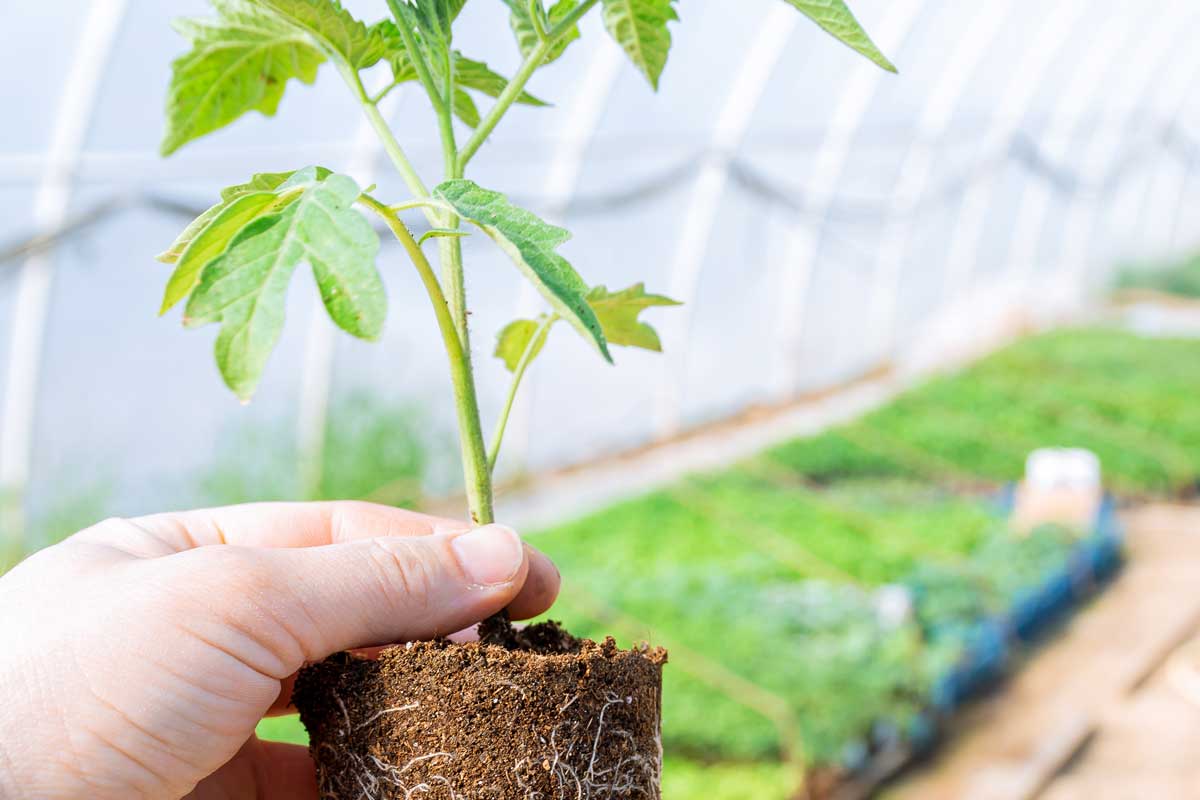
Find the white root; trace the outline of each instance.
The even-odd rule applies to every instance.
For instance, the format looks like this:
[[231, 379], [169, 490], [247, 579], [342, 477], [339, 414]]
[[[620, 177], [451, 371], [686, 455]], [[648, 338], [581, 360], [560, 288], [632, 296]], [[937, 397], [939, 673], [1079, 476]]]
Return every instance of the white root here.
[[427, 754], [415, 757], [402, 766], [398, 767], [391, 765], [372, 755], [371, 759], [379, 769], [399, 775], [404, 773], [417, 764], [435, 758], [443, 757], [453, 761], [453, 756], [451, 753], [442, 751]]
[[[542, 752], [514, 761], [513, 774], [516, 786], [526, 800], [658, 800], [662, 763], [661, 735], [656, 736], [654, 753], [638, 753], [636, 738], [629, 731], [610, 725], [613, 707], [632, 704], [632, 699], [608, 692], [598, 714], [589, 720], [564, 719], [550, 731], [548, 739], [535, 729], [529, 741], [541, 743]], [[392, 764], [373, 754], [364, 755], [351, 746], [338, 747], [324, 742], [319, 747], [354, 767], [349, 773], [331, 774], [320, 770], [321, 788], [335, 796], [366, 800], [485, 800], [496, 797], [497, 787], [459, 787], [442, 774], [427, 774], [436, 767], [416, 768], [438, 759], [455, 760], [454, 752], [438, 751], [416, 756], [401, 764]], [[384, 716], [413, 710], [421, 706], [415, 703], [384, 709], [354, 725], [344, 701], [334, 692], [346, 726], [335, 734], [349, 745], [353, 734]], [[606, 766], [599, 764], [602, 745], [623, 753], [617, 762]], [[570, 696], [558, 709], [560, 717], [580, 699], [578, 694]], [[526, 696], [521, 687], [508, 681], [500, 684]], [[550, 795], [537, 787], [553, 786]]]
[[344, 738], [352, 729], [348, 710], [344, 702], [338, 693], [334, 690], [333, 695], [340, 708], [346, 723], [346, 729], [338, 731], [340, 737]]
[[527, 701], [528, 698], [524, 690], [517, 684], [511, 681], [502, 681], [497, 684], [504, 687], [510, 688], [519, 693], [522, 699]]
[[369, 725], [378, 719], [389, 714], [413, 710], [420, 707], [420, 703], [412, 703], [406, 705], [389, 708], [379, 711], [367, 719], [357, 724], [352, 730], [358, 730]]
[[[544, 754], [519, 760], [513, 765], [518, 787], [524, 794], [523, 800], [650, 800], [658, 798], [662, 756], [661, 738], [656, 736], [656, 752], [644, 755], [637, 752], [635, 737], [629, 731], [608, 726], [609, 711], [615, 706], [632, 704], [632, 698], [623, 698], [609, 692], [597, 717], [586, 724], [579, 721], [565, 721], [553, 728], [548, 742], [537, 736], [548, 747]], [[601, 743], [623, 740], [627, 753], [618, 762], [605, 768], [598, 768]], [[551, 798], [537, 791], [528, 776], [539, 771], [554, 775], [555, 794]], [[586, 748], [587, 768], [582, 774], [573, 766], [574, 756], [581, 745]], [[560, 709], [560, 715], [577, 700], [577, 696], [569, 699]]]
[[365, 760], [360, 754], [349, 751], [339, 754], [349, 758], [356, 768], [353, 773], [358, 794], [354, 795], [345, 791], [345, 787], [339, 784], [324, 787], [336, 790], [337, 795], [347, 797], [354, 796], [356, 800], [378, 800], [400, 797], [404, 800], [411, 800], [419, 795], [426, 795], [434, 791], [434, 783], [446, 788], [448, 800], [468, 800], [467, 796], [456, 791], [448, 779], [440, 775], [432, 775], [426, 780], [409, 786], [401, 776], [404, 772], [419, 763], [440, 757], [452, 758], [451, 754], [443, 752], [433, 753], [414, 758], [403, 766], [392, 765], [372, 755]]

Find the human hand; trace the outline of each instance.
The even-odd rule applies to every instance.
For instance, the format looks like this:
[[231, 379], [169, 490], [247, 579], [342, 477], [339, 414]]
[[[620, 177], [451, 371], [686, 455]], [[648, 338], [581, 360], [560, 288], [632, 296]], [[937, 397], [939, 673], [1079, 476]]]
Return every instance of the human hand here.
[[364, 503], [260, 504], [105, 521], [27, 559], [0, 580], [0, 798], [180, 798], [258, 800], [316, 798], [315, 770], [304, 747], [259, 741], [253, 733], [260, 718], [287, 708], [293, 675], [302, 665], [341, 650], [440, 636], [465, 628], [506, 607], [518, 620], [546, 611], [558, 593], [559, 575], [550, 561], [501, 525], [472, 530], [465, 523]]

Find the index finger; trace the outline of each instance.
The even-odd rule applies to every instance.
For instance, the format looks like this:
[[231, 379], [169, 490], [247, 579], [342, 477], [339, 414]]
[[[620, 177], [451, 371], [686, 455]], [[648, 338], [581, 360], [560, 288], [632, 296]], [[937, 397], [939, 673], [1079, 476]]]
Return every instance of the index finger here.
[[388, 506], [356, 501], [331, 501], [327, 502], [269, 502], [156, 514], [124, 520], [109, 520], [75, 535], [74, 540], [108, 545], [137, 557], [157, 557], [203, 546], [222, 544], [256, 547], [287, 548], [320, 546], [370, 538], [397, 536], [417, 536], [464, 531], [472, 527], [469, 523]]
[[[127, 520], [114, 518], [74, 535], [69, 541], [99, 544], [136, 558], [157, 558], [208, 545], [228, 545], [269, 548], [303, 548], [385, 537], [415, 537], [441, 533], [460, 533], [475, 527], [468, 522], [359, 501], [331, 501], [327, 502], [270, 502], [157, 514]], [[525, 545], [529, 566], [526, 582], [508, 608], [514, 619], [532, 618], [548, 609], [556, 597], [560, 586], [560, 574], [550, 559], [531, 546]]]

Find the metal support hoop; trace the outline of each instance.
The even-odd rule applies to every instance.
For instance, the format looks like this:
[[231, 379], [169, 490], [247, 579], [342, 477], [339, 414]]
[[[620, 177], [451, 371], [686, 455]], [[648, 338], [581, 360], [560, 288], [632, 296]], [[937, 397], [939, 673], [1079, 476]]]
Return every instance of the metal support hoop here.
[[[1005, 92], [997, 108], [998, 123], [987, 133], [979, 152], [988, 153], [1010, 144], [1022, 125], [1034, 96], [1041, 85], [1045, 73], [1052, 65], [1062, 43], [1067, 41], [1088, 6], [1087, 0], [1067, 0], [1054, 6], [1035, 36], [1031, 38], [1007, 84]], [[948, 250], [945, 283], [941, 301], [945, 307], [960, 302], [969, 290], [978, 251], [979, 243], [994, 197], [1002, 182], [999, 174], [991, 174], [972, 184], [963, 198]]]
[[684, 304], [663, 327], [663, 342], [668, 361], [658, 385], [655, 407], [655, 427], [658, 435], [667, 437], [682, 426], [682, 400], [690, 356], [689, 335], [700, 274], [720, 202], [729, 179], [730, 162], [764, 94], [768, 79], [782, 55], [786, 44], [797, 23], [798, 15], [793, 10], [779, 4], [767, 14], [717, 116], [709, 147], [710, 157], [701, 168], [686, 209], [672, 264], [668, 294]]
[[[1096, 96], [1107, 90], [1109, 73], [1123, 67], [1123, 61], [1112, 60], [1112, 53], [1116, 51], [1123, 36], [1130, 30], [1131, 20], [1118, 14], [1105, 16], [1100, 29], [1090, 37], [1090, 44], [1083, 56], [1073, 62], [1074, 71], [1062, 95], [1063, 101], [1052, 118], [1048, 129], [1041, 138], [1042, 148], [1058, 161], [1064, 158], [1070, 137]], [[1051, 187], [1040, 183], [1034, 183], [1026, 187], [1022, 197], [1010, 247], [1009, 266], [1004, 270], [1016, 298], [1031, 298], [1030, 286], [1045, 222], [1048, 216], [1053, 195]]]
[[[1153, 26], [1149, 32], [1137, 38], [1132, 56], [1114, 83], [1107, 86], [1105, 96], [1115, 108], [1144, 97], [1138, 108], [1142, 111], [1149, 103], [1145, 89], [1150, 81], [1161, 75], [1160, 67], [1178, 52], [1176, 48], [1194, 28], [1197, 12], [1194, 8], [1181, 25], [1178, 11], [1186, 7], [1184, 0], [1168, 0], [1161, 12], [1153, 16]], [[1067, 274], [1063, 289], [1070, 293], [1065, 299], [1068, 304], [1078, 304], [1087, 293], [1088, 252], [1097, 221], [1102, 214], [1102, 203], [1090, 203], [1077, 193], [1071, 199], [1067, 212], [1060, 248], [1060, 261]], [[1082, 153], [1083, 171], [1094, 172], [1113, 162], [1120, 140], [1117, 136], [1103, 136], [1093, 133]], [[1162, 81], [1158, 86], [1159, 93], [1170, 87], [1170, 81]]]
[[[552, 158], [545, 184], [546, 205], [545, 218], [554, 223], [560, 222], [567, 212], [578, 187], [587, 153], [611, 96], [625, 56], [618, 46], [607, 37], [596, 37], [597, 45], [584, 72], [579, 91], [571, 102], [566, 117], [568, 122]], [[519, 471], [528, 463], [532, 429], [531, 420], [540, 371], [532, 368], [526, 375], [510, 415], [505, 440], [505, 462]], [[529, 281], [521, 281], [513, 318], [530, 317], [537, 313], [543, 302]]]
[[[306, 497], [315, 497], [323, 477], [324, 454], [335, 354], [335, 328], [326, 315], [321, 297], [314, 294], [309, 303], [308, 327], [301, 371], [301, 381], [296, 423], [296, 437], [300, 487]], [[374, 182], [382, 145], [371, 124], [365, 119], [358, 124], [353, 140], [349, 173], [362, 187]], [[379, 110], [386, 120], [390, 117], [405, 90], [400, 86], [380, 102]], [[371, 91], [379, 91], [387, 81], [388, 75], [378, 75], [379, 86], [371, 87]]]
[[[1162, 220], [1158, 226], [1160, 234], [1168, 235], [1167, 214], [1147, 215], [1148, 207], [1154, 199], [1166, 196], [1168, 191], [1154, 191], [1170, 177], [1161, 160], [1141, 183], [1140, 193], [1131, 183], [1122, 186], [1116, 199], [1109, 208], [1097, 202], [1088, 216], [1086, 231], [1078, 241], [1065, 244], [1076, 244], [1064, 260], [1068, 267], [1077, 262], [1083, 293], [1092, 289], [1092, 278], [1098, 266], [1107, 271], [1116, 266], [1111, 262], [1101, 264], [1090, 260], [1090, 252], [1102, 217], [1112, 222], [1104, 229], [1145, 230], [1153, 226], [1156, 219]], [[1163, 134], [1174, 130], [1189, 96], [1188, 88], [1200, 78], [1200, 48], [1178, 48], [1180, 43], [1161, 41], [1157, 67], [1147, 71], [1136, 87], [1130, 86], [1127, 102], [1140, 97], [1144, 98], [1138, 112], [1128, 115], [1134, 119], [1144, 119], [1160, 107], [1165, 109]], [[1176, 170], [1178, 177], [1176, 194], [1180, 194], [1188, 166]], [[1176, 23], [1178, 31], [1185, 31], [1195, 25], [1195, 11], [1184, 24]], [[1115, 156], [1115, 142], [1107, 153], [1096, 157], [1111, 162]], [[1154, 241], [1153, 236], [1146, 236], [1145, 241]], [[1119, 233], [1112, 237], [1119, 241], [1121, 237]], [[1147, 54], [1155, 52], [1147, 47]], [[1170, 208], [1159, 203], [1160, 208]]]
[[[898, 298], [901, 277], [912, 234], [911, 215], [922, 199], [933, 173], [934, 153], [931, 147], [913, 144], [903, 161], [892, 197], [891, 209], [881, 234], [867, 308], [867, 335], [863, 341], [867, 352], [863, 362], [892, 355], [897, 332]], [[918, 121], [917, 138], [925, 142], [941, 140], [960, 98], [970, 84], [970, 79], [999, 32], [1009, 8], [999, 3], [979, 4], [968, 28], [962, 33], [953, 52], [943, 65], [940, 78], [930, 93]]]
[[[822, 236], [810, 223], [797, 218], [784, 230], [784, 256], [778, 261], [779, 283], [775, 313], [776, 344], [773, 361], [771, 392], [775, 397], [784, 397], [798, 390], [802, 365], [800, 357], [810, 287]], [[869, 62], [862, 61], [855, 64], [820, 146], [812, 175], [806, 185], [806, 195], [822, 207], [817, 217], [827, 220], [851, 151], [853, 136], [860, 128], [876, 90], [886, 74]], [[924, 6], [924, 0], [900, 0], [889, 5], [885, 16], [878, 27], [877, 40], [885, 52], [900, 52]]]
[[[37, 394], [41, 378], [45, 332], [54, 272], [52, 255], [39, 252], [29, 257], [21, 268], [15, 301], [0, 436], [0, 536], [25, 540], [25, 495], [31, 471], [33, 429], [36, 419]], [[91, 0], [80, 40], [58, 104], [48, 152], [48, 165], [35, 193], [33, 217], [38, 230], [51, 230], [61, 226], [67, 217], [74, 173], [89, 130], [101, 81], [127, 7], [126, 0]]]

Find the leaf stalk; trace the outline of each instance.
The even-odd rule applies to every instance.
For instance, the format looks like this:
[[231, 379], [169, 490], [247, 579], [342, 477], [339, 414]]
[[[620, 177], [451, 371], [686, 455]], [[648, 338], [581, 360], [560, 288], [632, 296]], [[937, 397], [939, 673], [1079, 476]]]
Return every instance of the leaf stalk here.
[[369, 98], [369, 103], [376, 106], [380, 103], [396, 88], [401, 85], [399, 82], [393, 80], [375, 95]]
[[547, 37], [547, 33], [544, 22], [543, 15], [543, 8], [541, 0], [528, 0], [527, 7], [531, 22], [539, 41], [544, 41]]
[[588, 13], [600, 0], [585, 0], [581, 4], [569, 13], [556, 25], [547, 33], [547, 39], [556, 40], [565, 34], [578, 23], [580, 19]]
[[[552, 314], [540, 327], [517, 367], [489, 449], [485, 448], [472, 365], [461, 238], [454, 236], [439, 237], [440, 282], [419, 244], [395, 214], [401, 210], [420, 207], [432, 226], [452, 230], [460, 225], [459, 217], [432, 198], [376, 106], [390, 87], [377, 98], [368, 97], [358, 73], [348, 69], [346, 77], [392, 161], [416, 199], [389, 207], [364, 194], [363, 203], [380, 215], [407, 252], [419, 274], [434, 307], [450, 365], [462, 452], [467, 496], [472, 520], [481, 525], [493, 521], [492, 475], [519, 384], [536, 350], [532, 343], [543, 340], [556, 317]], [[454, 55], [447, 43], [442, 67], [445, 79], [440, 88], [424, 55], [398, 7], [400, 0], [388, 0], [419, 80], [430, 99], [439, 122], [446, 179], [462, 178], [468, 163], [523, 92], [527, 83], [555, 46], [599, 0], [586, 0], [548, 31], [534, 1], [531, 6], [539, 41], [460, 150], [456, 140], [453, 121]]]
[[[346, 83], [350, 86], [368, 119], [384, 147], [386, 153], [411, 193], [419, 198], [428, 198], [430, 193], [376, 105], [368, 95], [358, 73], [351, 68], [347, 67], [340, 70]], [[437, 216], [432, 209], [427, 208], [424, 213], [432, 224], [436, 224]]]
[[413, 65], [419, 81], [429, 96], [439, 119], [444, 109], [442, 99], [438, 92], [428, 63], [423, 52], [417, 46], [417, 42], [412, 30], [405, 20], [405, 16], [399, 9], [400, 4], [399, 0], [388, 0], [388, 4], [394, 18], [406, 51]]
[[474, 379], [465, 344], [460, 338], [446, 298], [435, 272], [418, 244], [402, 221], [385, 204], [366, 194], [359, 197], [362, 203], [381, 217], [405, 250], [418, 273], [432, 304], [449, 362], [459, 428], [467, 496], [473, 521], [479, 524], [488, 524], [494, 518], [490, 471], [484, 446]]
[[557, 314], [549, 314], [537, 329], [527, 344], [513, 372], [513, 376], [493, 434], [488, 453], [488, 464], [489, 470], [493, 475], [509, 418], [520, 384], [529, 365], [543, 344], [550, 328], [559, 318]]
[[467, 165], [503, 117], [524, 91], [526, 85], [536, 70], [542, 65], [559, 40], [568, 33], [587, 12], [597, 4], [600, 0], [585, 0], [580, 5], [549, 30], [525, 59], [516, 73], [498, 97], [492, 107], [460, 150], [458, 158], [457, 176], [462, 176]]

